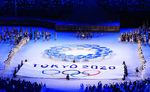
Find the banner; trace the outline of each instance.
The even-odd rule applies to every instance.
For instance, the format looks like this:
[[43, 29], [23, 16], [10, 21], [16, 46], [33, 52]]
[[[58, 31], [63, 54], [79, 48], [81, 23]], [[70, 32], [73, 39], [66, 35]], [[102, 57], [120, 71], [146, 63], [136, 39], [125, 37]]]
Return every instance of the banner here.
[[51, 78], [66, 78], [66, 76], [68, 73], [70, 78], [71, 78], [94, 79], [110, 79], [123, 78], [124, 73], [124, 69], [123, 65], [98, 65], [92, 64], [94, 65], [90, 64], [91, 65], [87, 64], [41, 64], [25, 62], [24, 64], [18, 72], [17, 75], [30, 77], [34, 77]]

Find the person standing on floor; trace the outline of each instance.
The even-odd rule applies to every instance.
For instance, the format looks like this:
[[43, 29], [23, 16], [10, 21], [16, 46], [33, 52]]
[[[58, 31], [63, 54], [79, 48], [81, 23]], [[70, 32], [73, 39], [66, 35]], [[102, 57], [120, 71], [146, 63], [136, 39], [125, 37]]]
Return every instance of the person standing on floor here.
[[79, 31], [77, 31], [77, 39], [79, 36]]
[[10, 37], [8, 32], [7, 38], [7, 42], [8, 42]]
[[45, 34], [43, 34], [43, 41], [45, 41]]
[[42, 38], [45, 34], [43, 28], [42, 30]]
[[57, 38], [57, 33], [55, 31], [55, 41]]
[[45, 40], [47, 40], [47, 29], [45, 32]]
[[92, 39], [92, 33], [91, 31], [90, 36]]
[[140, 69], [141, 71], [141, 78], [143, 79], [145, 74], [145, 70], [143, 64]]
[[66, 79], [69, 80], [70, 80], [69, 75], [70, 74], [67, 74]]
[[135, 69], [136, 71], [135, 73], [137, 77], [138, 77], [139, 70], [138, 67]]
[[2, 41], [2, 35], [0, 35], [0, 44]]
[[6, 36], [4, 31], [4, 42], [6, 42]]
[[14, 46], [15, 44], [16, 36], [14, 34]]
[[10, 45], [12, 42], [12, 37], [10, 35]]
[[86, 37], [87, 35], [87, 39], [88, 39], [89, 33], [87, 31]]

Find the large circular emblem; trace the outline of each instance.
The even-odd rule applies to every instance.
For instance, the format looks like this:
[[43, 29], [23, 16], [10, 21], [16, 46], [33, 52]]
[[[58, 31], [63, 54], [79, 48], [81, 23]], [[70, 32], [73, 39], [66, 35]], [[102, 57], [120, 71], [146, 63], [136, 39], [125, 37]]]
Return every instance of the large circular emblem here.
[[45, 52], [45, 57], [50, 58], [55, 60], [68, 61], [72, 61], [74, 60], [75, 62], [80, 61], [85, 61], [96, 60], [101, 58], [103, 59], [111, 54], [113, 51], [108, 48], [104, 47], [100, 47], [100, 45], [83, 44], [80, 45], [78, 44], [71, 44], [67, 45], [64, 45], [60, 46], [50, 47], [50, 49], [46, 49]]

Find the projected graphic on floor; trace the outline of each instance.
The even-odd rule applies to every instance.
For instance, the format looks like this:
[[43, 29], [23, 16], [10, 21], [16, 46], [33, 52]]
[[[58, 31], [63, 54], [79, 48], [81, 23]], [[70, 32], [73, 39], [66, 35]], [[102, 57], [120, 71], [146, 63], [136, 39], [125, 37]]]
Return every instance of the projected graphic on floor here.
[[46, 49], [45, 52], [45, 57], [50, 58], [55, 60], [64, 61], [73, 61], [74, 58], [75, 60], [76, 61], [91, 61], [89, 60], [93, 59], [91, 60], [96, 59], [104, 58], [111, 54], [112, 54], [113, 51], [106, 47], [100, 47], [100, 45], [84, 44], [69, 44], [71, 45], [66, 45], [51, 47], [50, 49]]

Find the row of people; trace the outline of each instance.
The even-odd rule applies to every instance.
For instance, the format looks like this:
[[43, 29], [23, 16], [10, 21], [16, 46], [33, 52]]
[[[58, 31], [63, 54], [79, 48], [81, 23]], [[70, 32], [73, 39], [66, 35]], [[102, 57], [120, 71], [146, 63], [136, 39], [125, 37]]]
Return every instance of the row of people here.
[[0, 91], [3, 92], [42, 92], [46, 91], [46, 84], [43, 85], [42, 83], [38, 84], [37, 82], [32, 83], [29, 81], [24, 81], [26, 80], [21, 81], [20, 79], [18, 80], [13, 79], [8, 77], [7, 78], [3, 77], [0, 77]]
[[15, 45], [17, 42], [17, 45], [22, 38], [27, 36], [28, 35], [28, 31], [26, 30], [27, 31], [23, 30], [22, 29], [20, 26], [20, 30], [19, 32], [17, 28], [16, 30], [13, 26], [12, 28], [12, 32], [11, 30], [10, 32], [8, 28], [6, 28], [5, 32], [2, 26], [2, 31], [0, 37], [0, 39], [1, 43], [2, 41], [6, 42], [10, 42], [10, 43], [14, 42]]
[[[141, 78], [142, 78], [146, 77], [143, 75], [145, 75], [146, 65], [146, 61], [143, 54], [142, 45], [142, 43], [139, 39], [138, 44], [138, 50], [141, 63], [141, 68], [140, 66], [141, 74]], [[137, 66], [136, 72], [137, 71], [139, 70], [137, 70], [138, 68]], [[138, 76], [138, 72], [137, 72], [137, 76]]]
[[29, 36], [22, 38], [22, 40], [16, 45], [15, 45], [14, 49], [13, 47], [9, 53], [7, 60], [6, 59], [4, 63], [6, 64], [5, 65], [5, 69], [7, 69], [9, 66], [12, 58], [21, 48], [23, 46], [29, 42], [30, 40], [29, 41]]
[[[85, 87], [84, 92], [149, 92], [150, 88], [149, 90], [150, 86], [150, 78], [146, 78], [148, 79], [133, 81], [132, 83], [131, 81], [129, 82], [125, 81], [127, 82], [115, 83], [106, 84], [103, 86], [101, 82], [102, 81], [98, 82], [98, 83], [97, 87], [96, 85], [90, 86], [92, 85], [86, 85], [86, 89]], [[81, 87], [83, 88], [83, 84]]]
[[[18, 64], [18, 65], [17, 69], [16, 67], [13, 73], [13, 77], [16, 78], [16, 74], [20, 69], [23, 65], [23, 60], [21, 60], [21, 64]], [[27, 62], [27, 60], [26, 58], [24, 62]]]
[[[46, 29], [45, 33], [43, 29], [42, 32], [37, 29], [36, 29], [33, 33], [32, 28], [31, 26], [30, 30], [31, 31], [27, 30], [27, 27], [24, 31], [21, 26], [19, 32], [17, 28], [16, 30], [13, 26], [12, 29], [12, 31], [9, 31], [7, 27], [5, 31], [4, 31], [2, 26], [2, 31], [0, 37], [0, 42], [4, 41], [5, 42], [10, 42], [10, 43], [14, 42], [14, 44], [19, 42], [21, 39], [21, 38], [26, 36], [29, 35], [31, 41], [32, 39], [35, 40], [35, 41], [41, 38], [42, 37], [43, 37], [43, 41], [48, 40], [51, 38], [51, 32], [48, 32]], [[57, 35], [56, 31], [54, 35], [55, 37], [55, 41], [57, 37]], [[34, 36], [34, 39], [33, 38]]]
[[[77, 31], [77, 33], [76, 37], [80, 38], [78, 37], [83, 38], [88, 38], [86, 39], [94, 37], [94, 33], [90, 32], [85, 32], [79, 31], [81, 32]], [[99, 32], [97, 32], [97, 37], [99, 37]], [[103, 37], [103, 32], [102, 35]], [[74, 33], [73, 36], [74, 38]]]
[[150, 43], [150, 35], [148, 34], [147, 38], [145, 33], [144, 35], [141, 31], [137, 30], [139, 31], [136, 30], [132, 32], [131, 30], [130, 33], [126, 32], [127, 33], [121, 33], [118, 38], [119, 42], [121, 41], [122, 42], [129, 42], [133, 43], [133, 42], [137, 43], [139, 39], [140, 40], [142, 40], [140, 41], [144, 44], [148, 43], [149, 45]]

